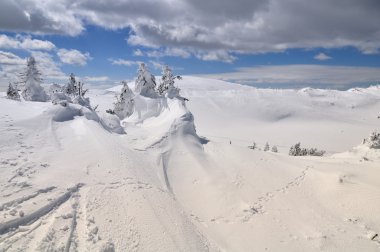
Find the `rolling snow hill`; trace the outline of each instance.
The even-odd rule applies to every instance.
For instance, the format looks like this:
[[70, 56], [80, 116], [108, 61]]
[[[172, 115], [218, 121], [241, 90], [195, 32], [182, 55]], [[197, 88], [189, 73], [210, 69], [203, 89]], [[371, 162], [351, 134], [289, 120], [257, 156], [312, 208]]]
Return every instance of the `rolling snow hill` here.
[[[89, 93], [92, 105], [98, 105], [97, 113], [78, 105], [63, 106], [46, 103], [7, 100], [2, 92], [0, 99], [0, 251], [378, 251], [380, 246], [380, 151], [359, 144], [371, 131], [380, 130], [380, 87], [343, 91], [310, 89], [292, 90], [264, 90], [215, 80], [186, 76], [178, 83], [182, 95], [190, 100], [186, 103], [177, 99], [154, 99], [139, 97], [134, 115], [120, 122], [105, 112], [113, 103], [120, 86], [105, 90], [93, 89]], [[328, 151], [325, 157], [300, 157], [288, 156], [289, 147], [298, 142], [307, 147], [315, 147]], [[266, 142], [278, 146], [279, 153], [262, 151]], [[248, 149], [255, 140], [259, 149]]]

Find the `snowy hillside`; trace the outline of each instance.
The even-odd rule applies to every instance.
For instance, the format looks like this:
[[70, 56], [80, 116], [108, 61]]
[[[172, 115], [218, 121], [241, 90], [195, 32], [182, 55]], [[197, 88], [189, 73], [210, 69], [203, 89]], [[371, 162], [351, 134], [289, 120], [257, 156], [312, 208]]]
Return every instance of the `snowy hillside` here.
[[[380, 131], [380, 87], [342, 91], [310, 89], [294, 90], [257, 89], [215, 80], [187, 76], [175, 83], [181, 88], [181, 95], [190, 100], [136, 96], [133, 114], [119, 123], [117, 117], [104, 112], [112, 107], [121, 86], [105, 90], [93, 89], [87, 93], [92, 105], [98, 105], [96, 110], [77, 104], [63, 106], [45, 102], [17, 101], [6, 99], [3, 92], [0, 96], [0, 251], [379, 251], [380, 245], [380, 151], [360, 144], [374, 130]], [[289, 148], [298, 142], [306, 147], [327, 150], [324, 157], [296, 157], [288, 155]], [[278, 153], [263, 150], [266, 142], [278, 147]], [[258, 145], [254, 150], [248, 148], [254, 142]]]

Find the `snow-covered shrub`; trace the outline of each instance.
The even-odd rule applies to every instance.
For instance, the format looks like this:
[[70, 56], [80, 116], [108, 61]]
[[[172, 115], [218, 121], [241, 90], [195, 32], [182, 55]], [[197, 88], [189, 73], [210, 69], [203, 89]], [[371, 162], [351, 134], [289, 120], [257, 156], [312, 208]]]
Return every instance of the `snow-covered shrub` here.
[[316, 148], [312, 148], [307, 150], [307, 155], [312, 156], [323, 156], [325, 153], [325, 151], [321, 150], [317, 150]]
[[265, 151], [269, 151], [270, 148], [269, 147], [268, 141], [265, 145], [264, 150]]
[[278, 150], [276, 146], [272, 146], [272, 147], [271, 151], [277, 153], [278, 151]]
[[256, 143], [254, 141], [253, 144], [250, 146], [247, 147], [253, 150], [255, 150], [257, 147]]
[[21, 93], [24, 99], [28, 101], [39, 101], [44, 102], [48, 100], [48, 97], [45, 91], [41, 85], [42, 81], [41, 74], [37, 68], [36, 63], [34, 57], [30, 57], [27, 61], [27, 66], [26, 71], [20, 74], [21, 79], [20, 83], [24, 84], [23, 85], [22, 93]]
[[162, 71], [162, 77], [160, 83], [158, 87], [158, 93], [161, 95], [166, 96], [171, 99], [175, 97], [179, 97], [179, 93], [180, 89], [179, 88], [174, 86], [175, 82], [176, 79], [180, 80], [183, 78], [180, 76], [174, 76], [171, 69], [167, 66], [165, 66]]
[[138, 76], [135, 83], [135, 92], [143, 96], [152, 98], [156, 98], [158, 95], [155, 90], [156, 86], [155, 76], [151, 74], [144, 63], [141, 63], [138, 70]]
[[7, 98], [9, 99], [16, 100], [20, 100], [20, 96], [18, 92], [17, 88], [15, 88], [10, 82], [7, 90]]
[[367, 138], [363, 140], [363, 144], [367, 145], [370, 148], [379, 149], [380, 147], [380, 133], [378, 133], [374, 131], [375, 132], [372, 132], [370, 136]]
[[115, 114], [121, 119], [128, 117], [133, 113], [134, 109], [134, 94], [127, 84], [127, 82], [126, 81], [122, 81], [123, 86], [119, 97], [117, 97], [117, 101], [115, 104], [113, 112]]
[[306, 149], [308, 148], [302, 148], [300, 147], [300, 143], [298, 143], [293, 146], [291, 146], [289, 151], [289, 155], [294, 156], [308, 156], [306, 155], [313, 156], [323, 156], [325, 153], [325, 151], [316, 149], [317, 148]]
[[61, 86], [57, 84], [53, 84], [49, 89], [52, 102], [52, 103], [56, 105], [59, 104], [66, 107], [68, 103], [72, 103], [81, 105], [82, 106], [86, 107], [91, 110], [90, 102], [89, 98], [85, 97], [84, 96], [88, 89], [84, 89], [83, 86], [84, 84], [81, 82], [77, 82], [73, 73], [71, 73], [69, 78], [69, 82], [65, 85], [62, 88]]

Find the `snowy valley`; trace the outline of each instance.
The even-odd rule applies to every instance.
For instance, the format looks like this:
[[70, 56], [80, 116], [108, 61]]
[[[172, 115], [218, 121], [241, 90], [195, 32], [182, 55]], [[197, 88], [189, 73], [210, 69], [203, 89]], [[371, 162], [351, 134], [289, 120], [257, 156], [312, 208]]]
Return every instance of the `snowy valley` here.
[[[107, 89], [91, 89], [73, 99], [55, 93], [49, 102], [6, 99], [6, 93], [0, 94], [0, 251], [343, 251], [378, 251], [380, 247], [380, 147], [362, 140], [380, 129], [380, 86], [342, 91], [314, 89], [260, 89], [211, 79], [188, 76], [180, 78], [167, 74], [173, 82], [157, 93], [148, 88], [152, 76], [141, 68], [136, 83], [127, 83]], [[292, 156], [288, 154], [290, 147], [300, 142], [303, 147], [327, 151], [323, 156]]]

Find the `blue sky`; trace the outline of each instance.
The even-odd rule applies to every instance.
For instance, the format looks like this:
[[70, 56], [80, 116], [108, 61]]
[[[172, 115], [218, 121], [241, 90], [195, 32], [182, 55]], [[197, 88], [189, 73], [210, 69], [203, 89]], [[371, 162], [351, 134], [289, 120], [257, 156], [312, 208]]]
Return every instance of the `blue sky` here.
[[159, 75], [162, 65], [166, 64], [173, 68], [174, 72], [181, 75], [197, 75], [263, 87], [298, 87], [309, 86], [344, 89], [354, 86], [366, 86], [380, 82], [380, 27], [380, 4], [374, 0], [356, 1], [352, 0], [322, 1], [315, 3], [299, 0], [239, 0], [234, 3], [226, 0], [215, 1], [165, 0], [158, 3], [146, 0], [119, 0], [112, 2], [82, 0], [78, 1], [64, 0], [59, 3], [48, 1], [42, 4], [31, 0], [14, 1], [5, 0], [0, 3], [0, 85], [5, 86], [9, 81], [13, 81], [24, 66], [26, 57], [34, 55], [47, 82], [64, 83], [71, 72], [92, 85], [108, 84], [112, 85], [124, 79], [132, 80], [136, 74], [138, 62], [146, 62], [153, 73]]

